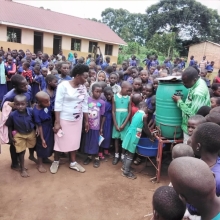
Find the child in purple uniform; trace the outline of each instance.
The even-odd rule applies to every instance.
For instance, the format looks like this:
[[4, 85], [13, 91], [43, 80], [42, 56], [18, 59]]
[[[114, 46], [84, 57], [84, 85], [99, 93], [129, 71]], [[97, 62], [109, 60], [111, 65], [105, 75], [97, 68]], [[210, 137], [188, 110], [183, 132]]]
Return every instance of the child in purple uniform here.
[[43, 158], [47, 158], [51, 156], [53, 152], [54, 140], [53, 124], [51, 112], [50, 102], [50, 98], [48, 94], [42, 91], [36, 94], [36, 99], [38, 103], [34, 108], [33, 110], [34, 120], [37, 126], [39, 132], [39, 136], [37, 138], [36, 149], [38, 160], [38, 166], [37, 168], [39, 172], [44, 173], [46, 172], [46, 170], [43, 166]]
[[[113, 120], [112, 117], [112, 102], [113, 92], [111, 87], [106, 87], [104, 90], [104, 94], [106, 98], [107, 101], [105, 103], [105, 110], [103, 123], [101, 126], [101, 132], [99, 132], [103, 134], [104, 139], [102, 143], [100, 148], [99, 157], [104, 160], [104, 156], [105, 155], [109, 155], [109, 151], [108, 150], [110, 146], [112, 137]], [[103, 150], [104, 148], [104, 154], [103, 156]]]
[[102, 91], [102, 86], [97, 83], [96, 83], [92, 85], [92, 97], [89, 97], [88, 99], [89, 115], [88, 113], [89, 121], [89, 130], [85, 135], [85, 137], [84, 152], [88, 154], [88, 156], [84, 162], [84, 165], [88, 165], [92, 160], [92, 155], [95, 155], [95, 158], [93, 166], [97, 169], [100, 165], [99, 156], [98, 157], [99, 147], [100, 127], [103, 123], [103, 116], [105, 112], [105, 102], [101, 99], [100, 98]]

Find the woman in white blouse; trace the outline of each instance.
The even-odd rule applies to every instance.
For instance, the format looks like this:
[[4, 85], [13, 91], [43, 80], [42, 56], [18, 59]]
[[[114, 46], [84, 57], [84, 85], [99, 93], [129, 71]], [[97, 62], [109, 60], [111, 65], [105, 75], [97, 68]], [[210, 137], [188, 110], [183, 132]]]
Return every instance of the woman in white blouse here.
[[76, 152], [79, 148], [80, 144], [81, 135], [83, 119], [84, 118], [85, 127], [85, 131], [88, 132], [89, 128], [88, 119], [88, 96], [86, 87], [84, 85], [88, 76], [89, 66], [82, 64], [77, 64], [71, 72], [71, 77], [75, 77], [69, 81], [64, 81], [59, 84], [56, 92], [55, 105], [55, 119], [54, 130], [55, 134], [54, 157], [54, 161], [50, 168], [51, 173], [55, 174], [57, 172], [59, 165], [59, 152], [70, 152], [70, 156], [71, 162], [69, 167], [79, 172], [85, 172], [85, 169], [81, 165], [76, 162]]

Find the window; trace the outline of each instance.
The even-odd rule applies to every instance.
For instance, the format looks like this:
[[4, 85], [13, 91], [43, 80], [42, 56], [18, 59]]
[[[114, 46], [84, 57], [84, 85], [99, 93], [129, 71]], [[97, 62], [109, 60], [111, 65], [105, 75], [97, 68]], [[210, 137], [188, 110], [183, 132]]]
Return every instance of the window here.
[[81, 40], [72, 38], [71, 41], [71, 50], [78, 51], [82, 50], [81, 49]]
[[111, 56], [112, 55], [113, 45], [106, 44], [105, 47], [105, 55], [110, 55]]
[[7, 40], [8, 42], [12, 42], [21, 43], [21, 29], [14, 28], [10, 27], [7, 27]]
[[93, 51], [93, 46], [96, 46], [97, 48], [97, 42], [95, 42], [89, 41], [89, 51], [87, 52], [92, 53], [93, 53], [92, 49]]

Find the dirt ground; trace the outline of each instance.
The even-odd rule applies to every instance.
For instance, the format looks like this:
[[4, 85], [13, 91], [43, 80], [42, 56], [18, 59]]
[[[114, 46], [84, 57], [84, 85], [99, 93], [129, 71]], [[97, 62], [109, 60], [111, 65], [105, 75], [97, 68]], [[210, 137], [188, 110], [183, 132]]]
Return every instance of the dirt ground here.
[[[167, 175], [167, 165], [163, 164], [163, 170], [160, 184], [151, 183], [150, 179], [155, 173], [154, 168], [146, 163], [137, 167], [137, 171], [143, 171], [137, 174], [137, 180], [130, 180], [121, 176], [121, 162], [116, 166], [111, 165], [111, 158], [107, 161], [102, 161], [101, 166], [97, 169], [91, 164], [83, 167], [87, 168], [85, 173], [79, 173], [68, 168], [68, 162], [60, 166], [58, 173], [53, 175], [49, 171], [50, 164], [46, 164], [47, 173], [42, 174], [37, 171], [36, 166], [32, 161], [28, 160], [28, 150], [26, 154], [26, 164], [30, 177], [26, 179], [21, 177], [19, 173], [10, 169], [10, 157], [8, 145], [3, 145], [0, 157], [0, 219], [5, 220], [91, 220], [147, 220], [152, 218], [145, 216], [153, 212], [151, 204], [153, 192], [161, 185], [167, 185], [169, 182]], [[77, 161], [82, 164], [84, 156], [78, 154]]]

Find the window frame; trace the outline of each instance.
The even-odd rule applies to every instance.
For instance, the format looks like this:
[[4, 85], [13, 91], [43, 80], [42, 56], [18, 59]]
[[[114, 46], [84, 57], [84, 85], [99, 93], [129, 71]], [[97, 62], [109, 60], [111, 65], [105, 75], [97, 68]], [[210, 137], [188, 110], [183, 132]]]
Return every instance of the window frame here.
[[[23, 30], [18, 28], [12, 27], [8, 27], [7, 25], [7, 42], [20, 43], [21, 43], [22, 31]], [[15, 42], [15, 37], [10, 36], [9, 33], [10, 31], [12, 36], [15, 32], [16, 33], [16, 37], [17, 39]], [[20, 33], [20, 37], [19, 35]]]
[[[113, 52], [113, 45], [111, 44], [105, 44], [105, 55], [112, 56]], [[109, 48], [110, 46], [110, 50]]]
[[[98, 42], [90, 41], [89, 42], [89, 46], [88, 51], [89, 53], [93, 53], [92, 48], [93, 44], [94, 45], [97, 47], [98, 46]], [[90, 51], [90, 49], [91, 49], [91, 50]]]
[[[70, 49], [74, 51], [81, 51], [81, 44], [82, 46], [81, 41], [82, 43], [81, 39], [73, 38], [71, 38], [71, 48]], [[78, 49], [77, 45], [75, 49], [75, 44], [79, 44], [79, 48]]]

